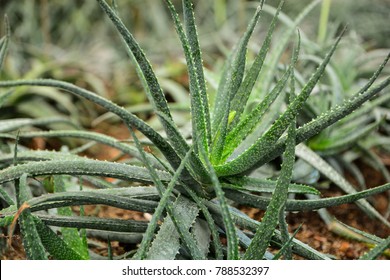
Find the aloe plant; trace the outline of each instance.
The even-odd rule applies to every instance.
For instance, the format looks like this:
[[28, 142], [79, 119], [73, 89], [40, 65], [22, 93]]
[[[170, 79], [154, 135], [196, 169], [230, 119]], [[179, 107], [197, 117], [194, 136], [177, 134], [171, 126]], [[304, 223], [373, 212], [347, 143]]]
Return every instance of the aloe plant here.
[[[388, 145], [386, 133], [386, 110], [385, 105], [388, 99], [388, 91], [386, 88], [377, 99], [368, 102], [347, 117], [321, 132], [307, 142], [306, 148], [300, 144], [297, 155], [311, 165], [313, 173], [317, 170], [345, 192], [350, 193], [355, 192], [355, 188], [360, 189], [365, 189], [367, 183], [359, 167], [355, 162], [358, 160], [366, 162], [376, 170], [380, 171], [385, 179], [389, 182], [390, 178], [389, 173], [377, 154], [373, 152], [373, 148], [380, 150], [386, 149]], [[361, 61], [375, 60], [374, 57], [380, 57], [385, 58], [388, 54], [388, 50], [383, 52], [369, 51], [364, 50], [362, 46], [353, 42], [357, 43], [359, 39], [356, 34], [351, 33], [339, 47], [335, 56], [338, 60], [328, 65], [324, 78], [319, 86], [321, 90], [317, 92], [305, 106], [300, 118], [300, 123], [304, 123], [308, 120], [340, 104], [346, 96], [351, 96], [356, 89], [356, 85], [363, 82], [367, 82], [368, 73], [371, 75], [376, 71], [366, 63], [362, 64]], [[307, 48], [308, 52], [313, 53], [301, 57], [302, 61], [297, 78], [303, 84], [302, 76], [321, 62], [321, 58], [317, 55], [329, 42], [329, 37], [326, 42], [324, 34], [318, 37], [323, 37], [318, 47]], [[370, 215], [376, 216], [385, 223], [389, 222], [373, 212], [371, 206], [365, 203], [357, 203], [361, 208]], [[344, 179], [342, 173], [348, 170], [356, 179], [359, 184], [355, 187]], [[323, 2], [322, 12], [326, 13], [329, 7], [330, 2]], [[389, 69], [385, 67], [378, 78], [384, 79]], [[330, 214], [324, 214], [324, 221], [328, 223], [336, 220], [327, 218]], [[384, 216], [388, 218], [390, 208]], [[317, 157], [314, 153], [320, 154], [322, 158]]]
[[[390, 76], [373, 86], [389, 57], [384, 61], [370, 80], [358, 92], [338, 106], [298, 127], [296, 120], [327, 67], [340, 40], [339, 36], [315, 71], [299, 92], [296, 88], [294, 69], [299, 58], [300, 35], [290, 62], [271, 90], [264, 86], [264, 99], [251, 110], [247, 110], [257, 79], [270, 86], [278, 71], [276, 67], [262, 66], [268, 56], [272, 65], [288, 45], [288, 39], [283, 39], [275, 53], [269, 51], [272, 36], [283, 1], [279, 6], [270, 25], [266, 38], [252, 65], [246, 67], [246, 55], [249, 41], [261, 16], [264, 1], [260, 1], [247, 29], [226, 61], [219, 83], [215, 105], [210, 104], [193, 6], [190, 0], [182, 0], [184, 19], [180, 19], [175, 7], [170, 0], [165, 1], [170, 13], [185, 55], [189, 80], [189, 96], [191, 104], [191, 136], [186, 137], [174, 120], [158, 78], [145, 54], [132, 34], [122, 21], [117, 10], [102, 0], [96, 0], [118, 32], [135, 67], [154, 112], [161, 123], [164, 133], [156, 130], [132, 113], [109, 100], [91, 91], [63, 81], [44, 79], [0, 81], [0, 88], [18, 88], [23, 86], [56, 88], [89, 101], [118, 116], [131, 132], [135, 147], [102, 134], [76, 130], [10, 133], [24, 127], [26, 123], [19, 120], [8, 120], [0, 137], [9, 143], [14, 138], [15, 146], [1, 147], [0, 197], [8, 207], [1, 210], [0, 226], [11, 226], [19, 222], [28, 258], [39, 259], [49, 256], [60, 259], [83, 259], [97, 257], [88, 250], [87, 235], [94, 233], [112, 240], [119, 238], [138, 244], [138, 248], [117, 258], [150, 259], [269, 259], [282, 257], [291, 258], [293, 253], [308, 259], [328, 259], [328, 257], [289, 235], [284, 217], [284, 212], [315, 210], [358, 201], [368, 208], [367, 197], [390, 189], [390, 184], [337, 197], [301, 200], [289, 198], [288, 194], [296, 193], [320, 195], [315, 187], [293, 182], [296, 146], [309, 139], [350, 114], [390, 84]], [[57, 151], [34, 151], [20, 145], [19, 141], [34, 137], [69, 137], [89, 140], [116, 148], [135, 159], [136, 163], [101, 161], [80, 156], [77, 152]], [[68, 206], [98, 204], [153, 214], [150, 222], [90, 217], [73, 213]], [[269, 108], [287, 92], [286, 109], [243, 151], [241, 144], [248, 140], [262, 123], [269, 123], [273, 115]], [[260, 178], [251, 173], [279, 156], [284, 159], [278, 179]], [[230, 201], [266, 210], [262, 222], [255, 221], [233, 206]], [[373, 238], [376, 248], [364, 258], [376, 257], [389, 244], [387, 240]], [[47, 193], [34, 197], [28, 195], [29, 187], [37, 185]], [[145, 142], [155, 147], [153, 154], [145, 152], [141, 144]], [[271, 246], [281, 247], [281, 253], [275, 256], [266, 250]], [[295, 25], [314, 7], [317, 1], [302, 12]], [[294, 26], [285, 31], [288, 38], [293, 34]], [[8, 44], [2, 43], [0, 55], [5, 53]], [[101, 177], [116, 178], [114, 182], [104, 181]], [[5, 100], [14, 93], [8, 91], [1, 100]], [[372, 207], [371, 212], [384, 221]], [[226, 237], [226, 245], [221, 242], [221, 237]], [[55, 233], [61, 230], [62, 238]], [[16, 190], [16, 199], [11, 193]]]

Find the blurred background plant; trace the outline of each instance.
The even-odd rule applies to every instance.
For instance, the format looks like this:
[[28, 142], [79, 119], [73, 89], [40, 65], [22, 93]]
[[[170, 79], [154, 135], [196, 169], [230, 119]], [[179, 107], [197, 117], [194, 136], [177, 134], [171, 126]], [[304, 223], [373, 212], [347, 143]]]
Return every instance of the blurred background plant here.
[[[122, 43], [108, 27], [107, 22], [99, 17], [98, 8], [92, 1], [75, 1], [65, 2], [57, 0], [30, 0], [9, 1], [5, 0], [0, 3], [1, 14], [9, 14], [12, 19], [12, 38], [10, 52], [1, 75], [4, 80], [18, 77], [31, 78], [55, 78], [78, 84], [99, 92], [119, 103], [128, 106], [142, 103], [145, 99], [139, 82], [132, 67], [126, 62], [127, 53], [117, 46]], [[351, 41], [344, 44], [360, 51], [359, 59], [355, 60], [350, 47], [346, 47], [350, 54], [345, 58], [345, 53], [338, 55], [345, 60], [338, 65], [343, 69], [336, 69], [344, 90], [350, 85], [358, 86], [354, 81], [363, 75], [368, 76], [370, 72], [386, 54], [386, 50], [378, 49], [387, 47], [386, 41], [389, 37], [387, 26], [390, 5], [388, 0], [375, 0], [368, 7], [364, 6], [366, 1], [358, 0], [338, 1], [325, 1], [330, 3], [329, 20], [319, 21], [321, 9], [314, 9], [299, 26], [311, 38], [318, 37], [318, 42], [307, 42], [317, 55], [329, 45], [337, 30], [348, 24]], [[119, 3], [124, 15], [124, 23], [132, 29], [135, 35], [141, 42], [162, 80], [161, 85], [171, 96], [171, 101], [180, 102], [188, 102], [183, 86], [186, 82], [185, 70], [183, 57], [178, 57], [179, 49], [167, 10], [162, 1], [125, 0]], [[201, 45], [205, 54], [203, 62], [219, 74], [222, 63], [215, 63], [216, 58], [221, 58], [227, 54], [246, 27], [247, 20], [255, 8], [257, 1], [240, 1], [219, 0], [215, 1], [200, 1], [195, 5]], [[23, 116], [39, 117], [56, 114], [69, 116], [85, 125], [98, 116], [99, 109], [79, 100], [75, 100], [71, 97], [61, 97], [53, 90], [45, 90], [31, 100], [32, 89], [27, 88], [21, 90], [9, 100], [6, 107], [14, 117], [16, 112]], [[305, 0], [294, 3], [286, 2], [284, 12], [292, 19], [312, 1]], [[258, 41], [265, 37], [265, 29], [255, 33], [250, 48], [255, 51], [259, 46]], [[26, 102], [38, 105], [28, 109]], [[269, 1], [266, 5], [276, 5], [278, 1]], [[272, 7], [266, 7], [265, 11], [272, 11]], [[269, 22], [271, 15], [263, 21]], [[156, 40], [164, 43], [156, 45]], [[128, 91], [133, 93], [129, 99]], [[149, 17], [150, 13], [158, 16]]]

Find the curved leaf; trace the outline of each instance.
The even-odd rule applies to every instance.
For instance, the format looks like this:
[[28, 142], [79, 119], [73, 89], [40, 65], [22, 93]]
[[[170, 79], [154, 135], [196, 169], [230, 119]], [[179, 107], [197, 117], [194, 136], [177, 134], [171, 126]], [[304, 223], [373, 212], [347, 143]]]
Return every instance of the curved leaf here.
[[[142, 167], [133, 166], [125, 164], [113, 162], [109, 162], [87, 159], [70, 160], [64, 159], [66, 160], [54, 160], [42, 162], [31, 162], [9, 167], [0, 171], [0, 184], [6, 182], [14, 180], [20, 177], [23, 173], [27, 173], [32, 176], [47, 175], [54, 175], [58, 174], [99, 176], [116, 178], [131, 181], [146, 182], [144, 183], [152, 182], [152, 179], [147, 169]], [[169, 181], [171, 177], [169, 173], [157, 169], [157, 173], [162, 181]]]
[[[296, 149], [296, 154], [301, 158], [317, 169], [345, 192], [350, 194], [352, 193], [356, 193], [356, 189], [341, 175], [324, 160], [309, 148], [303, 144], [299, 144]], [[375, 217], [381, 221], [385, 224], [390, 227], [390, 223], [376, 210], [365, 200], [361, 200], [356, 202], [358, 206], [364, 210], [368, 214]]]
[[[250, 95], [253, 90], [254, 86], [259, 75], [261, 71], [266, 57], [269, 51], [270, 46], [273, 32], [275, 28], [279, 13], [281, 11], [284, 1], [280, 1], [279, 5], [273, 17], [269, 27], [267, 33], [266, 37], [259, 52], [256, 56], [254, 61], [244, 79], [237, 92], [234, 96], [231, 103], [231, 111], [236, 111], [236, 116], [231, 123], [231, 127], [235, 128], [237, 123], [241, 120], [241, 116], [244, 111], [246, 105]], [[262, 1], [261, 6], [262, 6], [264, 1]]]
[[227, 61], [218, 89], [214, 108], [212, 125], [213, 141], [210, 160], [213, 164], [217, 164], [220, 162], [227, 132], [228, 124], [228, 118], [230, 113], [231, 101], [239, 88], [243, 78], [244, 74], [246, 58], [247, 45], [260, 16], [261, 12], [261, 6], [257, 8], [257, 9], [249, 24], [247, 29]]
[[[364, 87], [351, 98], [347, 100], [341, 105], [334, 108], [301, 127], [297, 129], [297, 134], [296, 142], [299, 143], [305, 141], [323, 130], [351, 113], [365, 102], [376, 95], [390, 84], [390, 77], [385, 79], [385, 80], [376, 86], [370, 89], [369, 88], [382, 71], [390, 56], [390, 52], [386, 59]], [[260, 154], [255, 163], [248, 171], [248, 172], [258, 167], [282, 154], [285, 148], [286, 137], [281, 137], [278, 142]]]
[[389, 237], [378, 244], [372, 249], [361, 257], [360, 260], [373, 260], [377, 258], [382, 252], [389, 248], [390, 248], [390, 235]]
[[[30, 205], [26, 203], [30, 196], [29, 191], [27, 184], [27, 174], [23, 173], [17, 181], [16, 186], [17, 200], [17, 204], [19, 208], [18, 212], [20, 212], [18, 220], [20, 227], [21, 234], [23, 238], [23, 246], [26, 253], [28, 259], [33, 260], [43, 260], [47, 259], [46, 253], [38, 232], [35, 224], [33, 215], [31, 213], [30, 209]], [[16, 215], [14, 218], [18, 217]]]
[[259, 226], [253, 239], [245, 254], [244, 259], [250, 260], [257, 259], [262, 259], [265, 253], [278, 222], [279, 216], [284, 212], [288, 191], [288, 187], [290, 183], [295, 159], [295, 143], [296, 121], [294, 118], [289, 127], [287, 139], [287, 145], [281, 170], [281, 172], [276, 185], [275, 190], [272, 195], [270, 202], [267, 207], [265, 214], [260, 225]]
[[[286, 203], [286, 211], [309, 211], [341, 205], [351, 203], [370, 196], [390, 190], [390, 184], [386, 184], [380, 186], [359, 192], [342, 196], [317, 199], [303, 200], [292, 200], [288, 199]], [[240, 204], [249, 206], [254, 207], [265, 210], [270, 200], [269, 198], [259, 196], [239, 191], [225, 190], [226, 197]]]
[[110, 231], [127, 232], [143, 232], [146, 230], [147, 224], [146, 222], [128, 220], [118, 219], [101, 218], [93, 217], [79, 217], [57, 216], [51, 215], [37, 214], [38, 219], [39, 218], [47, 225], [62, 227], [69, 227], [83, 229], [85, 228], [90, 229], [94, 229]]
[[276, 120], [275, 122], [263, 136], [259, 139], [247, 150], [236, 158], [222, 165], [215, 166], [215, 170], [219, 176], [225, 176], [243, 173], [257, 164], [262, 155], [268, 152], [269, 148], [276, 144], [277, 141], [291, 122], [296, 116], [309, 96], [315, 86], [319, 80], [331, 58], [342, 36], [339, 36], [335, 43], [327, 54], [323, 61], [309, 80], [304, 87], [301, 92], [288, 107], [285, 113]]
[[34, 217], [34, 221], [41, 240], [43, 245], [49, 253], [51, 255], [58, 260], [82, 260], [89, 259], [79, 254], [75, 251], [67, 244], [55, 233], [47, 226], [37, 217]]
[[64, 123], [74, 127], [77, 128], [79, 127], [73, 123], [70, 119], [61, 117], [49, 117], [47, 118], [39, 118], [35, 119], [23, 118], [4, 120], [0, 120], [0, 132], [8, 132], [17, 130], [20, 128], [28, 126], [46, 126], [51, 124], [60, 123]]
[[185, 32], [177, 14], [177, 13], [171, 1], [170, 0], [166, 0], [169, 9], [182, 45], [188, 66], [188, 72], [190, 81], [189, 83], [191, 98], [191, 109], [193, 138], [201, 137], [201, 142], [204, 148], [208, 151], [211, 138], [210, 116], [208, 104], [208, 99], [204, 77], [200, 48], [197, 38], [197, 34], [194, 16], [191, 2], [187, 0], [183, 1], [184, 11], [185, 16], [184, 19], [186, 27]]

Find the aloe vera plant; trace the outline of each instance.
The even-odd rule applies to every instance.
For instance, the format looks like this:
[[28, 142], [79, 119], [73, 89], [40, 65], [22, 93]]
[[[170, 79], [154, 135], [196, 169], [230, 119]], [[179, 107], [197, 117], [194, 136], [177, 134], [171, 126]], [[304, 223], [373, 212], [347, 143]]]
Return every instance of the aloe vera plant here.
[[[386, 131], [386, 102], [389, 96], [386, 88], [377, 99], [367, 102], [354, 112], [309, 140], [306, 146], [298, 145], [297, 156], [307, 162], [311, 167], [312, 174], [318, 171], [330, 181], [347, 193], [355, 192], [355, 187], [343, 178], [343, 171], [351, 172], [358, 183], [357, 189], [364, 189], [369, 182], [364, 178], [361, 168], [354, 162], [358, 160], [363, 161], [382, 174], [388, 182], [390, 178], [389, 173], [377, 154], [372, 149], [385, 150], [388, 146], [383, 131]], [[361, 61], [372, 61], [376, 56], [384, 58], [388, 55], [388, 50], [383, 52], [369, 51], [364, 50], [359, 44], [352, 44], [358, 40], [356, 33], [351, 33], [339, 47], [335, 55], [336, 60], [327, 67], [324, 77], [319, 85], [320, 90], [305, 105], [299, 123], [303, 123], [341, 103], [345, 97], [351, 96], [356, 89], [356, 84], [368, 81], [367, 73], [373, 74], [375, 70], [370, 68], [366, 63], [361, 65]], [[321, 64], [321, 58], [316, 54], [330, 42], [324, 42], [320, 37], [324, 37], [324, 30], [319, 29], [319, 37], [320, 45], [316, 47], [311, 46], [308, 50], [311, 54], [307, 54], [301, 57], [302, 62], [297, 77], [301, 84], [305, 84], [302, 77], [305, 71], [311, 71], [313, 65]], [[378, 215], [369, 205], [364, 202], [358, 204], [362, 210], [371, 215], [376, 216], [386, 224], [389, 222]], [[324, 210], [320, 210], [321, 215], [329, 228], [333, 228], [334, 218], [329, 219], [329, 214]], [[389, 68], [385, 66], [378, 78], [381, 79], [386, 77]], [[323, 2], [322, 13], [327, 13], [330, 2]], [[390, 209], [383, 215], [388, 218]], [[321, 154], [322, 158], [318, 157], [315, 153]], [[324, 28], [324, 21], [320, 27]]]
[[[284, 216], [285, 212], [315, 210], [358, 201], [368, 208], [367, 197], [390, 189], [390, 183], [360, 192], [352, 192], [339, 197], [300, 200], [287, 198], [294, 193], [320, 195], [315, 187], [293, 182], [296, 145], [309, 139], [348, 115], [390, 84], [390, 76], [378, 84], [372, 85], [387, 62], [389, 55], [373, 76], [362, 89], [338, 106], [297, 128], [296, 119], [329, 63], [342, 36], [339, 36], [315, 71], [299, 92], [296, 90], [294, 69], [299, 60], [300, 38], [298, 33], [291, 61], [272, 88], [263, 87], [263, 99], [252, 110], [248, 110], [250, 98], [259, 75], [266, 85], [270, 85], [279, 72], [272, 64], [286, 47], [295, 27], [290, 27], [286, 32], [287, 36], [275, 54], [269, 51], [272, 36], [283, 1], [281, 1], [268, 30], [265, 40], [252, 65], [246, 67], [246, 54], [249, 40], [261, 16], [264, 1], [260, 1], [247, 29], [226, 61], [214, 104], [210, 104], [193, 6], [190, 0], [182, 0], [184, 19], [180, 19], [175, 7], [170, 0], [166, 2], [183, 49], [187, 65], [191, 106], [191, 135], [187, 138], [175, 122], [156, 74], [142, 49], [130, 31], [123, 23], [115, 6], [111, 7], [103, 0], [96, 0], [122, 38], [152, 107], [162, 125], [164, 133], [156, 130], [132, 113], [96, 93], [66, 82], [48, 79], [0, 81], [0, 88], [14, 88], [24, 86], [34, 86], [56, 88], [99, 105], [120, 118], [131, 132], [135, 146], [102, 134], [78, 130], [66, 130], [21, 132], [16, 135], [11, 132], [29, 125], [34, 121], [4, 120], [1, 137], [9, 143], [14, 138], [16, 145], [12, 147], [3, 145], [0, 157], [0, 197], [7, 206], [1, 210], [0, 226], [14, 228], [15, 222], [19, 222], [28, 258], [41, 259], [51, 256], [60, 259], [83, 259], [100, 257], [88, 250], [88, 236], [93, 234], [113, 240], [120, 239], [140, 246], [117, 258], [150, 259], [256, 259], [291, 258], [293, 253], [308, 259], [329, 259], [326, 255], [301, 242], [289, 234]], [[133, 164], [122, 162], [108, 162], [82, 157], [75, 152], [57, 151], [34, 151], [21, 146], [19, 141], [34, 137], [52, 137], [85, 139], [116, 148], [137, 161]], [[150, 222], [92, 217], [72, 213], [70, 206], [92, 205], [105, 205], [153, 214]], [[284, 160], [279, 177], [275, 179], [254, 177], [253, 172], [279, 156]], [[261, 222], [252, 219], [236, 208], [231, 201], [265, 210], [265, 216]], [[274, 121], [269, 107], [287, 92], [286, 108]], [[362, 258], [375, 258], [386, 248], [388, 239], [370, 238], [378, 246]], [[272, 123], [243, 151], [241, 145], [251, 137], [261, 123]], [[0, 62], [4, 60], [9, 34], [1, 41]], [[143, 151], [143, 136], [149, 144], [156, 148], [153, 154]], [[29, 186], [47, 190], [43, 195], [31, 196]], [[297, 23], [316, 5], [317, 1], [302, 12]], [[281, 248], [280, 254], [274, 255], [267, 250], [271, 246]], [[4, 102], [13, 92], [7, 91], [0, 100]], [[101, 177], [115, 178], [114, 182], [106, 182]], [[377, 219], [385, 220], [372, 207]], [[62, 238], [55, 234], [57, 230], [62, 232]], [[16, 189], [16, 199], [11, 193]], [[226, 238], [226, 245], [220, 240]]]

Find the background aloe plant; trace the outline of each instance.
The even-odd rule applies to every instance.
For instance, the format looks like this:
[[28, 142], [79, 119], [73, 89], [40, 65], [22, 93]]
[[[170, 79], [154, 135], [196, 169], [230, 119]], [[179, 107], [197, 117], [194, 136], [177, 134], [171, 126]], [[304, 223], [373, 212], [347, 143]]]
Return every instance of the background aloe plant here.
[[[159, 80], [144, 52], [122, 21], [115, 4], [111, 7], [103, 0], [96, 0], [118, 31], [138, 75], [150, 104], [164, 131], [158, 131], [134, 114], [101, 95], [67, 82], [50, 79], [29, 79], [0, 81], [0, 88], [12, 88], [1, 95], [1, 105], [21, 87], [55, 88], [91, 102], [118, 116], [130, 131], [134, 145], [116, 139], [100, 133], [85, 131], [67, 118], [25, 120], [9, 119], [1, 121], [0, 127], [4, 141], [1, 147], [0, 196], [5, 206], [1, 211], [1, 226], [8, 226], [11, 235], [18, 220], [27, 256], [31, 259], [43, 259], [49, 256], [58, 259], [78, 259], [101, 258], [88, 249], [88, 236], [94, 235], [138, 245], [119, 258], [150, 259], [255, 259], [292, 258], [293, 253], [308, 259], [329, 259], [326, 255], [297, 240], [289, 233], [284, 214], [291, 211], [311, 211], [354, 202], [388, 226], [389, 222], [378, 213], [364, 198], [390, 189], [390, 184], [356, 192], [342, 177], [337, 180], [346, 194], [340, 197], [326, 198], [312, 197], [321, 193], [312, 186], [293, 182], [295, 157], [299, 156], [330, 177], [339, 177], [322, 158], [301, 144], [349, 115], [389, 85], [390, 77], [386, 77], [374, 85], [388, 61], [389, 55], [362, 88], [335, 106], [306, 122], [297, 124], [307, 106], [307, 101], [326, 70], [341, 38], [337, 38], [308, 80], [298, 87], [295, 69], [299, 63], [301, 36], [295, 31], [300, 22], [320, 1], [314, 1], [285, 30], [277, 48], [270, 51], [272, 36], [284, 1], [281, 1], [271, 21], [264, 41], [250, 66], [246, 65], [248, 43], [263, 12], [264, 0], [260, 2], [246, 30], [227, 59], [220, 77], [215, 96], [210, 96], [206, 82], [213, 75], [204, 69], [191, 0], [182, 0], [183, 20], [170, 0], [165, 0], [183, 49], [188, 71], [191, 120], [191, 130], [189, 134], [177, 125]], [[68, 151], [35, 151], [22, 146], [23, 140], [36, 137], [77, 138], [114, 147], [132, 158], [133, 162], [108, 162], [79, 156], [80, 149]], [[150, 221], [140, 221], [100, 218], [85, 216], [82, 206], [80, 215], [74, 215], [71, 206], [108, 204], [109, 206], [153, 214]], [[388, 240], [351, 229], [377, 247], [362, 258], [375, 258], [388, 247]], [[278, 178], [260, 177], [258, 171], [278, 156], [283, 160]], [[265, 215], [261, 222], [255, 221], [233, 206], [245, 205], [265, 210]], [[25, 131], [12, 133], [28, 126], [45, 126], [56, 122], [63, 122], [71, 126], [66, 130]], [[297, 33], [290, 63], [278, 69], [280, 57]], [[1, 41], [0, 63], [5, 58], [10, 34], [9, 29]], [[291, 194], [306, 194], [309, 199], [290, 199]], [[275, 256], [267, 250], [271, 246], [281, 249]], [[153, 147], [152, 153], [144, 152], [144, 143]], [[100, 177], [116, 178], [112, 183]], [[284, 111], [273, 110], [284, 105]], [[226, 244], [220, 240], [226, 236]]]

